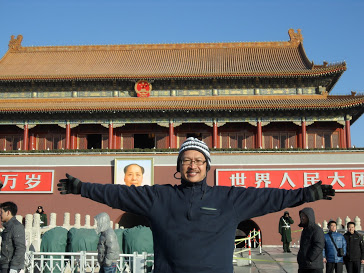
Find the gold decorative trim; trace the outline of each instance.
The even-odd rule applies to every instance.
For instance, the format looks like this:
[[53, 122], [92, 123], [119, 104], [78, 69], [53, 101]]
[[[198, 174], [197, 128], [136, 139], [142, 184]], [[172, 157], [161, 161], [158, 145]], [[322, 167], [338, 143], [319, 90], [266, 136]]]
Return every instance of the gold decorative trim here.
[[16, 39], [15, 40], [14, 35], [12, 35], [8, 46], [9, 46], [9, 50], [13, 50], [15, 51], [20, 49], [21, 48], [21, 44], [23, 37], [22, 35], [18, 35]]
[[157, 126], [158, 124], [159, 126], [169, 128], [170, 124], [169, 122], [157, 122]]

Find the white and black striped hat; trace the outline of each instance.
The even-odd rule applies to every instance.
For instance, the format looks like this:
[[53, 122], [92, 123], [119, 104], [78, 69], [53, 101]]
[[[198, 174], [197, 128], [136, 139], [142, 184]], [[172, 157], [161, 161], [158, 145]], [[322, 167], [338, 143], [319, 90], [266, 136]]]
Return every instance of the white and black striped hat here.
[[207, 171], [209, 171], [211, 162], [210, 154], [208, 146], [202, 141], [198, 139], [193, 137], [188, 137], [183, 143], [180, 148], [179, 153], [177, 160], [177, 172], [180, 172], [180, 164], [182, 153], [188, 150], [196, 150], [202, 153], [204, 156], [206, 160], [206, 167]]

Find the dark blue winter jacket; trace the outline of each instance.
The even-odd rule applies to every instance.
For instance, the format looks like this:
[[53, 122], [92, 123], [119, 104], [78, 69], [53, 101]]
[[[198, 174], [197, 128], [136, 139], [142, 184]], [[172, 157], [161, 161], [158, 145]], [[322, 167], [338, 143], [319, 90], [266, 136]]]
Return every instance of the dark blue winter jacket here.
[[205, 178], [202, 182], [194, 183], [183, 181], [181, 185], [158, 185], [137, 187], [133, 186], [106, 184], [83, 183], [81, 190], [82, 196], [124, 211], [146, 216], [149, 220], [153, 234], [154, 248], [154, 257], [155, 273], [233, 273], [232, 259], [234, 247], [235, 232], [238, 224], [244, 220], [299, 205], [305, 202], [314, 201], [309, 188], [293, 190], [287, 190], [272, 188], [248, 188], [238, 187], [208, 186]]
[[344, 256], [346, 255], [346, 251], [347, 249], [346, 245], [346, 241], [343, 235], [337, 232], [332, 232], [330, 231], [329, 233], [325, 234], [325, 247], [323, 251], [323, 257], [326, 258], [327, 262], [332, 263], [343, 263], [343, 257], [339, 257], [338, 258], [336, 249], [329, 235], [330, 233], [334, 240], [337, 247], [338, 248], [343, 248], [344, 250]]

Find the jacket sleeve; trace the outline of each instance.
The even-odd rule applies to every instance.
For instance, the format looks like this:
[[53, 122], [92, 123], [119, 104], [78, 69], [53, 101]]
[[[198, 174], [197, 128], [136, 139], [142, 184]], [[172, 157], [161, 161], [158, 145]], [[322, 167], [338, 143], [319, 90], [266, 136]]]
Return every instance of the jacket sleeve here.
[[315, 261], [323, 253], [325, 246], [325, 239], [323, 231], [318, 226], [313, 232], [310, 251], [308, 251], [307, 256], [308, 261], [311, 262]]
[[105, 257], [104, 262], [106, 266], [111, 266], [112, 263], [117, 261], [118, 260], [120, 251], [118, 242], [117, 237], [114, 231], [111, 228], [106, 234], [106, 240], [105, 244], [106, 248], [106, 253]]
[[150, 210], [156, 197], [156, 194], [154, 188], [156, 186], [140, 186], [140, 187], [121, 185], [107, 184], [87, 183], [83, 182], [81, 189], [81, 196], [88, 198], [97, 202], [105, 204], [113, 208], [120, 209], [124, 211], [146, 216]]
[[362, 235], [360, 235], [360, 246], [361, 256], [361, 260], [364, 260], [364, 240]]
[[342, 243], [342, 247], [344, 250], [344, 257], [346, 255], [347, 251], [347, 244], [344, 236], [340, 234], [341, 235]]
[[13, 241], [14, 253], [12, 257], [12, 259], [10, 263], [10, 269], [14, 269], [16, 270], [23, 269], [23, 268], [25, 257], [26, 248], [25, 243], [25, 231], [23, 225], [19, 224], [18, 225], [14, 225], [13, 231], [13, 235], [12, 239]]
[[280, 211], [288, 207], [294, 207], [304, 203], [313, 201], [311, 192], [308, 187], [294, 190], [289, 190], [273, 188], [255, 188], [251, 187], [247, 188], [236, 187], [232, 187], [230, 194], [239, 220], [243, 220], [264, 215], [268, 213]]

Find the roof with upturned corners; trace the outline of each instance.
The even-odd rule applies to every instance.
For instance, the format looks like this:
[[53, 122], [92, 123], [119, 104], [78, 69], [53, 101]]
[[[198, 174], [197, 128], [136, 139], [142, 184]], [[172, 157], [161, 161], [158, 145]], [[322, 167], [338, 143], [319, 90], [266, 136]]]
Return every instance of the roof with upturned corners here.
[[333, 110], [346, 109], [348, 113], [355, 108], [354, 120], [360, 116], [364, 110], [364, 95], [357, 95], [353, 94], [345, 96], [318, 95], [272, 96], [229, 96], [221, 97], [217, 96], [203, 97], [160, 97], [138, 98], [74, 98], [52, 99], [42, 99], [38, 98], [28, 99], [4, 99], [0, 100], [0, 113], [59, 113], [66, 112], [70, 113], [95, 112], [160, 112], [165, 111], [169, 112], [188, 111], [193, 111], [197, 112], [204, 111], [272, 111], [315, 110]]
[[210, 43], [153, 44], [77, 46], [53, 46], [23, 47], [21, 34], [16, 39], [12, 35], [9, 45], [9, 49], [0, 61], [0, 81], [39, 80], [80, 80], [115, 79], [168, 79], [237, 78], [260, 77], [276, 78], [303, 77], [319, 77], [327, 75], [335, 75], [335, 82], [346, 69], [346, 63], [315, 65], [307, 58], [302, 43], [303, 39], [300, 30], [296, 32], [291, 28], [289, 32], [290, 41], [266, 42], [244, 42]]

